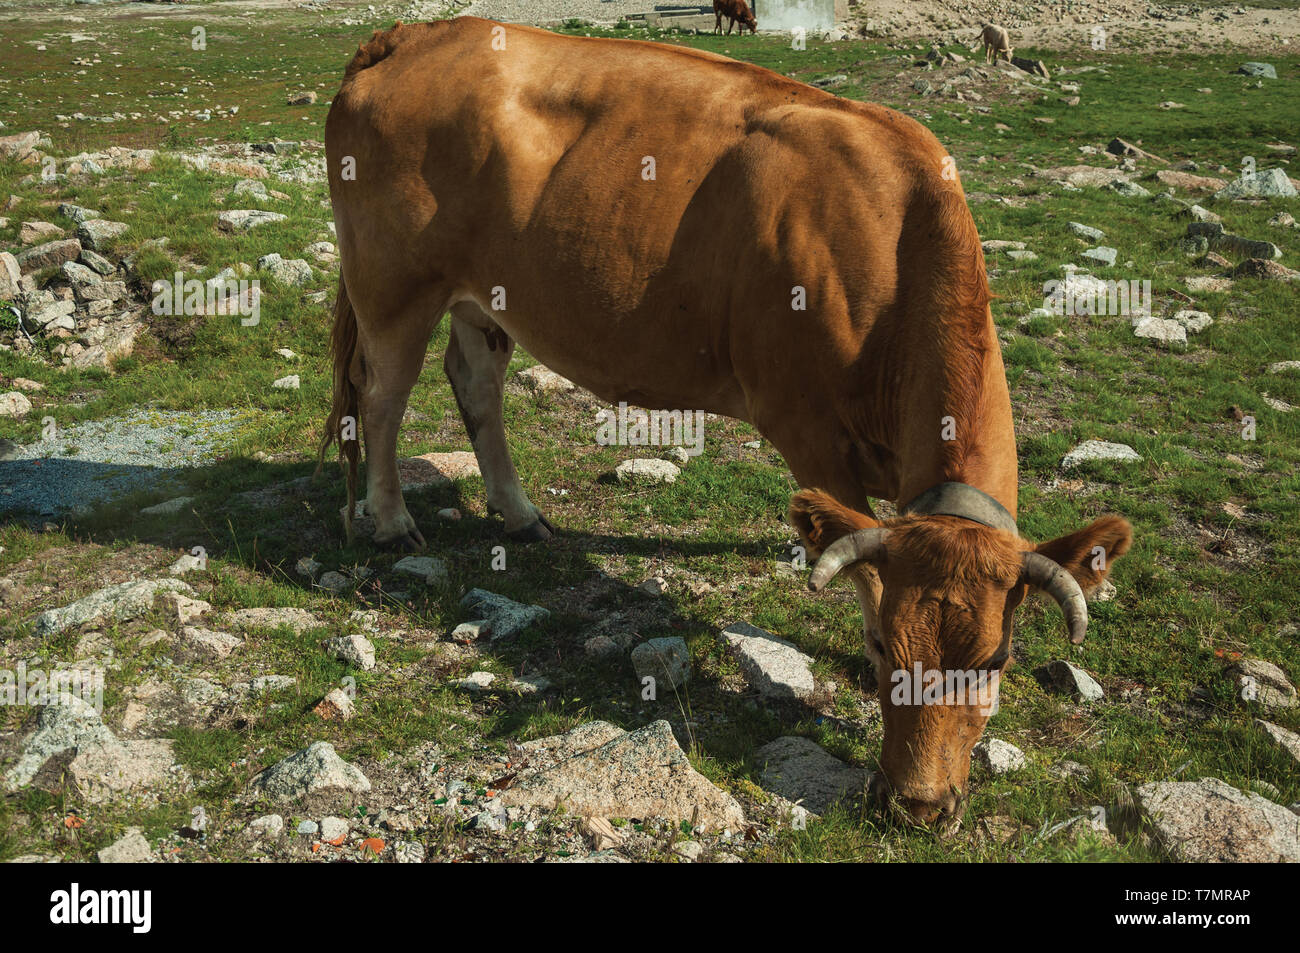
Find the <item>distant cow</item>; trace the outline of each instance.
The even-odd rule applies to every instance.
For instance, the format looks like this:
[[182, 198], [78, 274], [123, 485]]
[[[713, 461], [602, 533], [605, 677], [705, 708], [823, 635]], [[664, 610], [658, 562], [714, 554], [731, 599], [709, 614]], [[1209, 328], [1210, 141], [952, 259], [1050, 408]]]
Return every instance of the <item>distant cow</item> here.
[[991, 24], [983, 24], [981, 36], [987, 62], [995, 61], [1000, 56], [1010, 63], [1013, 51], [1007, 31], [1002, 27]]
[[748, 26], [752, 33], [756, 33], [756, 19], [745, 0], [714, 0], [713, 7], [716, 17], [715, 34], [721, 33], [721, 24], [724, 14], [728, 19], [727, 35], [731, 34], [732, 28], [738, 21], [741, 25], [739, 33], [743, 35], [744, 28]]

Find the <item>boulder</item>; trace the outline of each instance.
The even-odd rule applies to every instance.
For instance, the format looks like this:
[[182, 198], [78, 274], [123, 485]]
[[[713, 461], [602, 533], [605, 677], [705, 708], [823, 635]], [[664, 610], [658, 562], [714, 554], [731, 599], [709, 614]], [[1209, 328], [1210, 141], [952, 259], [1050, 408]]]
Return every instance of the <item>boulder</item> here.
[[1243, 792], [1216, 778], [1204, 778], [1195, 782], [1156, 782], [1137, 787], [1134, 800], [1143, 817], [1151, 826], [1159, 843], [1177, 861], [1193, 863], [1257, 863], [1300, 862], [1300, 820], [1286, 808], [1256, 794]]
[[250, 783], [249, 789], [252, 794], [280, 802], [296, 800], [310, 794], [329, 791], [360, 793], [369, 792], [371, 783], [357, 767], [341, 759], [330, 742], [317, 741], [262, 771]]
[[749, 684], [763, 696], [784, 699], [801, 699], [810, 696], [815, 688], [815, 681], [810, 668], [811, 658], [799, 651], [795, 645], [771, 633], [744, 622], [735, 622], [723, 629], [722, 637], [736, 657]]
[[666, 721], [659, 720], [634, 732], [620, 732], [603, 743], [588, 748], [581, 739], [542, 739], [553, 746], [585, 749], [562, 761], [520, 775], [515, 784], [499, 795], [503, 805], [552, 811], [561, 805], [571, 815], [632, 818], [662, 818], [673, 822], [693, 821], [698, 829], [739, 831], [745, 823], [742, 809], [735, 800], [694, 770]]

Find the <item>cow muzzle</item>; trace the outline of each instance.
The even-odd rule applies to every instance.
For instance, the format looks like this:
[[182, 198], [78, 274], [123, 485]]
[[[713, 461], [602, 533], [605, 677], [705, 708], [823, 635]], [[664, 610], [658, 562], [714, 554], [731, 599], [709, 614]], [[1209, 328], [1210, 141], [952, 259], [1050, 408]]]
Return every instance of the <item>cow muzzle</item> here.
[[959, 828], [966, 809], [968, 798], [955, 788], [951, 788], [937, 799], [910, 797], [896, 789], [884, 771], [875, 771], [868, 779], [867, 791], [886, 814], [908, 824], [930, 827], [943, 836], [951, 835]]

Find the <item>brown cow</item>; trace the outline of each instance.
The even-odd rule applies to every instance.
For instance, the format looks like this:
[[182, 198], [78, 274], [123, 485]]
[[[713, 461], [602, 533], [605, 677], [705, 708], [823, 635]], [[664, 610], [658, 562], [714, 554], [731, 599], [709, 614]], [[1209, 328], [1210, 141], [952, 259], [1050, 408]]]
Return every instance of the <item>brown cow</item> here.
[[[1081, 587], [1097, 585], [1130, 544], [1129, 524], [1114, 516], [1037, 546], [1016, 531], [1017, 457], [1008, 387], [992, 316], [979, 237], [949, 156], [923, 125], [884, 107], [843, 99], [752, 65], [685, 48], [636, 41], [571, 37], [469, 17], [378, 32], [354, 57], [328, 115], [325, 150], [342, 267], [332, 339], [336, 387], [322, 455], [346, 417], [361, 418], [367, 459], [367, 500], [379, 542], [420, 549], [425, 544], [402, 499], [396, 457], [398, 429], [431, 335], [449, 309], [452, 323], [444, 364], [484, 476], [489, 504], [515, 539], [546, 539], [552, 527], [524, 492], [511, 460], [502, 413], [503, 378], [516, 340], [544, 363], [611, 403], [712, 411], [750, 422], [771, 441], [803, 487], [789, 515], [818, 562], [814, 587], [842, 571], [856, 585], [871, 657], [886, 689], [895, 671], [1000, 670], [1009, 657], [1013, 611], [1033, 587], [1052, 595], [1064, 608], [1072, 641], [1082, 641], [1087, 618]], [[896, 704], [884, 689], [883, 787], [920, 821], [957, 819], [964, 801], [971, 751], [989, 710], [955, 694], [937, 705]], [[340, 439], [352, 513], [359, 453], [356, 439]], [[894, 500], [906, 514], [883, 522], [871, 516], [871, 497]]]
[[716, 19], [714, 34], [721, 33], [721, 23], [724, 15], [729, 19], [726, 34], [730, 35], [733, 27], [738, 21], [741, 25], [739, 33], [743, 36], [743, 31], [746, 26], [750, 28], [751, 34], [756, 33], [756, 19], [745, 0], [713, 0], [713, 7]]

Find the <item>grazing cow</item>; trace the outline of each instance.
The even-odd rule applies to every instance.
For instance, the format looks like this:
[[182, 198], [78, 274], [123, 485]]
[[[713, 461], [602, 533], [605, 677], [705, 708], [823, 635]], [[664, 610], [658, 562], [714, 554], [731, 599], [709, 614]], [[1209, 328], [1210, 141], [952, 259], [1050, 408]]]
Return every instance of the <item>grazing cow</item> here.
[[[1017, 457], [1008, 387], [996, 334], [980, 240], [950, 158], [922, 124], [884, 107], [843, 99], [753, 65], [686, 48], [637, 41], [573, 37], [466, 17], [379, 32], [354, 55], [328, 115], [325, 152], [342, 266], [332, 336], [334, 395], [321, 454], [338, 439], [353, 513], [360, 446], [339, 429], [347, 418], [360, 419], [367, 460], [367, 502], [378, 543], [418, 549], [425, 543], [402, 499], [396, 456], [398, 429], [433, 331], [449, 310], [452, 326], [444, 364], [486, 483], [488, 504], [514, 539], [547, 539], [553, 528], [523, 490], [510, 456], [502, 413], [503, 379], [515, 344], [611, 404], [705, 410], [748, 421], [772, 442], [805, 490], [793, 498], [789, 517], [817, 562], [814, 589], [840, 573], [855, 583], [869, 652], [880, 674], [885, 731], [879, 788], [921, 822], [960, 818], [972, 749], [989, 714], [987, 707], [956, 696], [927, 705], [896, 703], [888, 689], [893, 672], [1002, 669], [1009, 659], [1013, 612], [1032, 589], [1048, 594], [1063, 607], [1072, 642], [1082, 641], [1088, 616], [1082, 590], [1097, 585], [1130, 544], [1130, 527], [1115, 516], [1037, 546], [1016, 531]], [[882, 521], [872, 515], [870, 498], [894, 500], [902, 515]]]
[[1009, 63], [1014, 50], [1010, 42], [1009, 34], [1003, 27], [991, 24], [983, 24], [980, 37], [982, 41], [987, 63], [996, 61], [999, 55]]
[[733, 27], [737, 22], [741, 23], [739, 34], [743, 35], [744, 28], [748, 26], [752, 33], [756, 33], [756, 19], [745, 0], [713, 0], [713, 7], [716, 19], [715, 34], [721, 33], [721, 23], [724, 15], [729, 19], [726, 34], [730, 35]]

